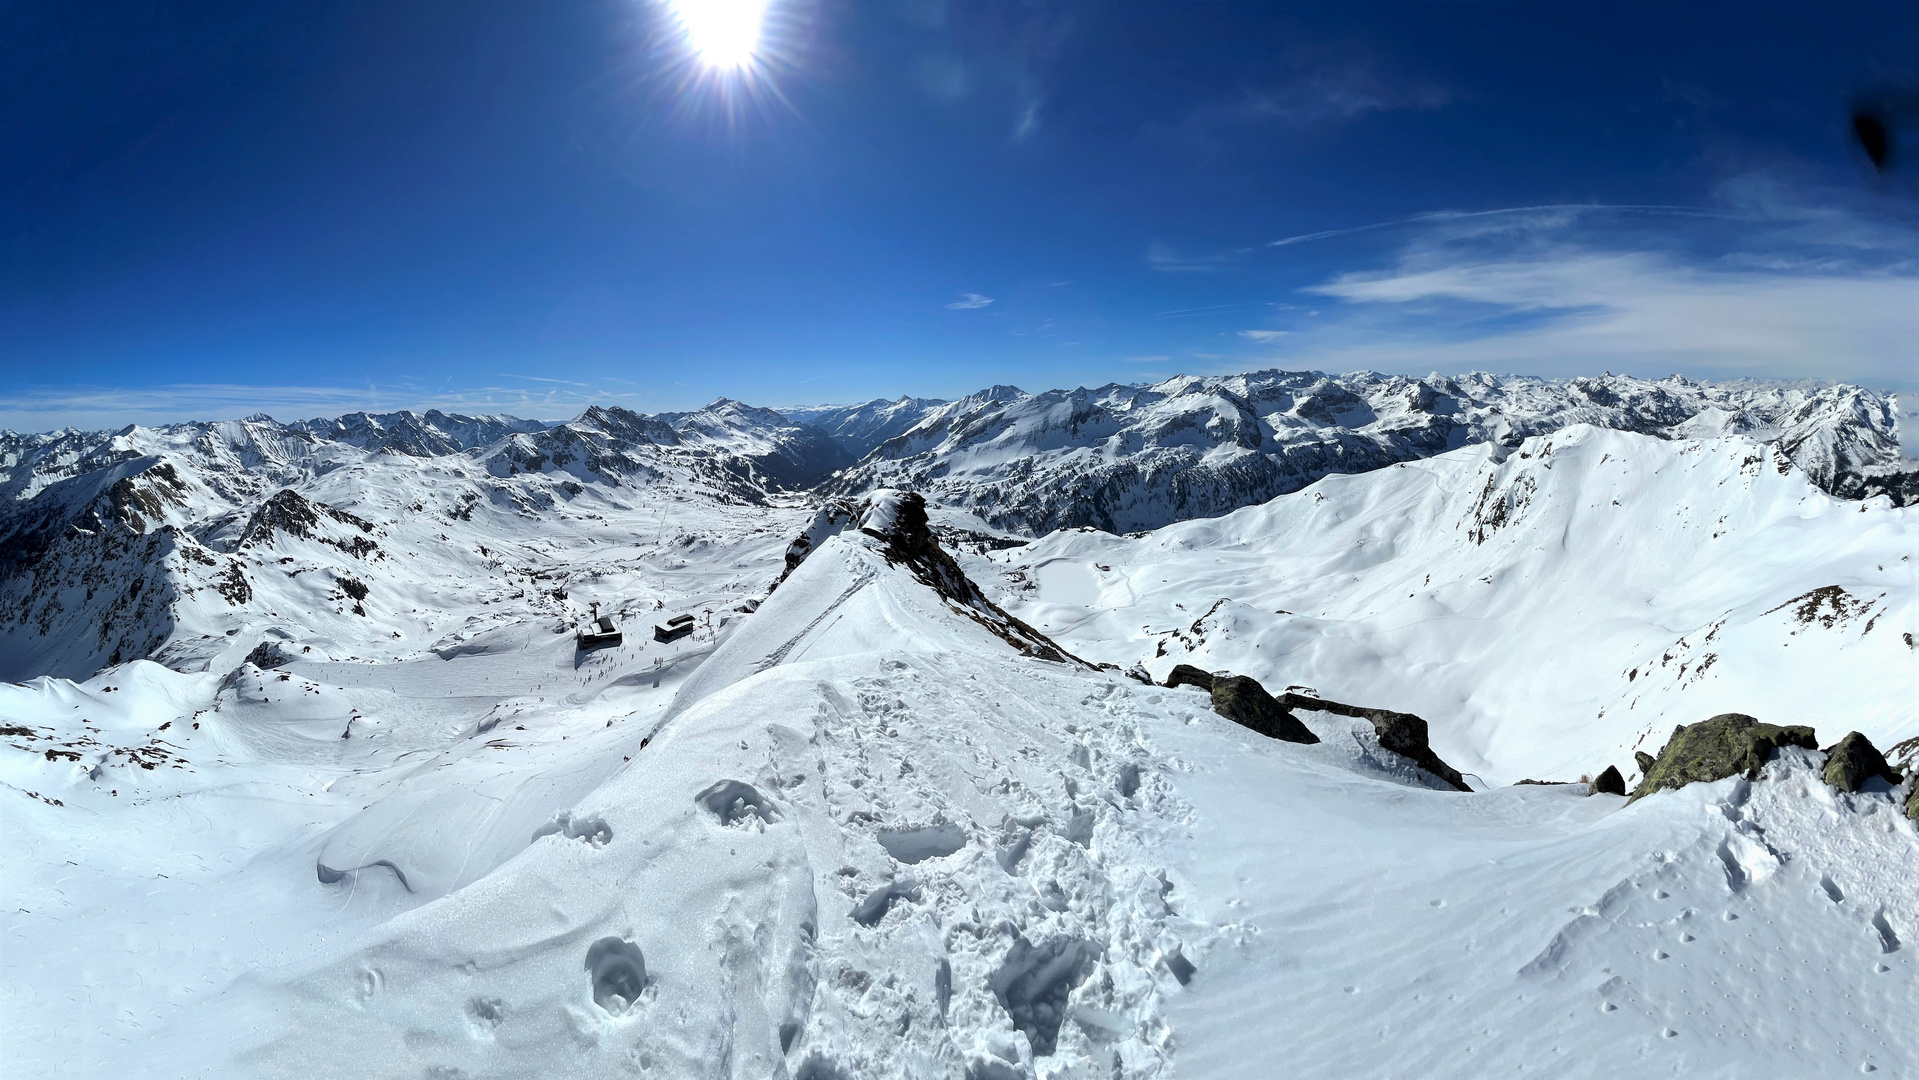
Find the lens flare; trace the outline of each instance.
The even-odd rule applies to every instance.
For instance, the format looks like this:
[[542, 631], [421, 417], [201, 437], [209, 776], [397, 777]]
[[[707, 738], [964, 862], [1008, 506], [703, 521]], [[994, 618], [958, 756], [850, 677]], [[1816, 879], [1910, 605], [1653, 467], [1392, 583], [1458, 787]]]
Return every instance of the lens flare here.
[[769, 0], [670, 0], [669, 6], [689, 46], [704, 66], [717, 70], [735, 70], [747, 66], [755, 59], [760, 47]]

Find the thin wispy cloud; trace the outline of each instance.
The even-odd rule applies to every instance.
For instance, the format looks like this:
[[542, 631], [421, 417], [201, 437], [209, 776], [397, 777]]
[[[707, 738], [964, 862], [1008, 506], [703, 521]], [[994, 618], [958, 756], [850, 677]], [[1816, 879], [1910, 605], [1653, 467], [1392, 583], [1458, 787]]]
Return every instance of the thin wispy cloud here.
[[994, 298], [972, 292], [964, 292], [960, 294], [960, 299], [945, 305], [946, 308], [954, 310], [974, 310], [984, 308], [995, 302]]
[[1016, 118], [1011, 137], [1014, 142], [1024, 142], [1039, 130], [1041, 122], [1039, 105], [1035, 103], [1027, 106], [1020, 111]]
[[1251, 329], [1238, 331], [1239, 336], [1253, 342], [1261, 344], [1270, 344], [1288, 335], [1290, 331], [1276, 330]]
[[[1666, 207], [1531, 207], [1471, 214], [1423, 215], [1406, 243], [1384, 268], [1343, 272], [1303, 291], [1337, 302], [1317, 325], [1297, 327], [1290, 352], [1301, 362], [1330, 369], [1367, 366], [1384, 370], [1481, 369], [1557, 375], [1612, 371], [1827, 378], [1884, 384], [1911, 380], [1913, 342], [1919, 339], [1919, 227], [1826, 208], [1810, 212], [1787, 205], [1753, 213]], [[1647, 218], [1696, 218], [1691, 224], [1648, 225]]]
[[1405, 217], [1344, 228], [1307, 233], [1267, 242], [1266, 247], [1282, 247], [1379, 230], [1469, 222], [1477, 219], [1526, 218], [1533, 227], [1567, 224], [1574, 217], [1583, 213], [1625, 213], [1687, 217], [1735, 219], [1739, 216], [1725, 211], [1683, 206], [1596, 204], [1553, 204], [1474, 211], [1434, 211]]
[[1195, 255], [1183, 253], [1162, 242], [1155, 241], [1149, 244], [1145, 255], [1148, 265], [1157, 271], [1171, 273], [1215, 273], [1228, 269], [1246, 254], [1244, 249], [1238, 251]]

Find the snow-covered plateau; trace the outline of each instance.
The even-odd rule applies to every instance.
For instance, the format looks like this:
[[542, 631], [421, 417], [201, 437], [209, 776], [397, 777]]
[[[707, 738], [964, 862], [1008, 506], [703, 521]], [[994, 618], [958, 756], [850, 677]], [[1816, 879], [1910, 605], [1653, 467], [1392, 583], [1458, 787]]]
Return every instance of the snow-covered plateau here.
[[[567, 423], [409, 413], [0, 436], [0, 709], [0, 1044], [7, 1077], [788, 1077], [792, 1080], [1554, 1076], [1919, 1077], [1919, 516], [1886, 399], [1855, 387], [1269, 373], [1138, 386], [771, 411], [732, 402], [656, 417], [598, 407]], [[609, 616], [621, 641], [581, 638]]]

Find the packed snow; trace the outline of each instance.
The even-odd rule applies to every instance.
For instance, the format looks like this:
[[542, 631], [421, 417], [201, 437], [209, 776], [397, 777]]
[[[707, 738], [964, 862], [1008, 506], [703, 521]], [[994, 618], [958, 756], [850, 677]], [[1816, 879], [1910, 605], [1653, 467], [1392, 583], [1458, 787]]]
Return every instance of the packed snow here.
[[[28, 534], [67, 561], [40, 574], [51, 635], [11, 631], [0, 703], [5, 938], [0, 941], [0, 1032], [12, 1076], [1041, 1078], [1919, 1075], [1919, 831], [1905, 813], [1919, 731], [1914, 509], [1829, 495], [1770, 433], [1643, 433], [1572, 424], [1513, 442], [1475, 442], [1133, 537], [1075, 529], [1036, 538], [891, 490], [818, 502], [791, 487], [834, 456], [809, 433], [725, 401], [672, 420], [603, 413], [562, 427], [516, 428], [504, 418], [348, 418], [318, 434], [257, 421], [171, 434], [127, 432], [103, 469], [19, 470], [65, 507], [129, 506], [152, 526], [116, 548], [70, 530]], [[1625, 801], [1576, 781], [1663, 745], [1673, 726], [1731, 711], [1815, 727], [1822, 747], [1858, 729], [1908, 774], [1837, 792], [1814, 751], [1783, 749], [1759, 772]], [[1302, 710], [1319, 743], [1275, 742], [1221, 717], [1204, 691], [1147, 684], [1179, 662], [1426, 718], [1438, 755], [1470, 776], [1463, 794], [1381, 745], [1369, 721]], [[161, 600], [115, 609], [148, 636], [98, 634], [86, 593], [120, 589], [136, 569]], [[873, 438], [939, 402], [845, 412], [838, 438]], [[581, 646], [594, 603], [624, 631], [619, 645]]]

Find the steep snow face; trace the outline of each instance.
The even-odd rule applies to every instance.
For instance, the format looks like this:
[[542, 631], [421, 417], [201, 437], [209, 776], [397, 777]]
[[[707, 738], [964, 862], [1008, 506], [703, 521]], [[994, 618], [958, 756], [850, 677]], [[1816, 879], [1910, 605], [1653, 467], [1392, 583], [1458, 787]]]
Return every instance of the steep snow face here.
[[1740, 439], [1680, 442], [1583, 426], [1525, 440], [1516, 450], [1480, 445], [1360, 476], [1330, 476], [1306, 490], [1213, 520], [1181, 523], [1135, 539], [1088, 531], [1064, 531], [1025, 547], [968, 559], [983, 579], [998, 566], [1005, 606], [1086, 658], [1125, 666], [1142, 661], [1160, 677], [1178, 662], [1254, 675], [1271, 686], [1308, 685], [1335, 699], [1414, 712], [1430, 721], [1433, 746], [1449, 763], [1493, 780], [1573, 779], [1614, 764], [1630, 775], [1633, 750], [1657, 751], [1674, 725], [1733, 710], [1780, 723], [1812, 724], [1831, 739], [1857, 728], [1882, 745], [1918, 734], [1919, 666], [1913, 643], [1919, 632], [1919, 510], [1835, 499], [1819, 490], [1775, 448]]
[[[1023, 654], [899, 558], [914, 514], [894, 495], [820, 542], [757, 612], [706, 623], [693, 640], [580, 653], [554, 628], [516, 619], [437, 654], [382, 662], [302, 661], [193, 676], [137, 661], [89, 681], [0, 686], [0, 779], [8, 857], [0, 901], [15, 910], [0, 949], [10, 1065], [23, 1076], [438, 1076], [909, 1077], [1034, 1080], [1271, 1076], [1476, 1076], [1535, 1067], [1602, 1076], [1617, 1059], [1662, 1075], [1811, 1075], [1919, 1069], [1919, 975], [1909, 944], [1919, 933], [1919, 832], [1893, 809], [1905, 788], [1837, 795], [1795, 749], [1761, 773], [1635, 802], [1555, 786], [1440, 792], [1405, 774], [1362, 722], [1315, 713], [1315, 746], [1268, 741], [1213, 714], [1207, 696]], [[687, 580], [712, 581], [736, 563], [733, 552], [688, 551]], [[357, 527], [315, 510], [308, 532]], [[1555, 442], [1555, 474], [1576, 450]]]
[[1299, 489], [1325, 475], [1359, 473], [1481, 442], [1512, 446], [1525, 438], [1583, 423], [1677, 439], [1742, 433], [1777, 442], [1821, 487], [1852, 496], [1886, 489], [1904, 501], [1894, 420], [1886, 398], [1856, 387], [1776, 383], [1705, 384], [1678, 377], [1655, 382], [1619, 376], [1553, 381], [1474, 374], [1455, 378], [1269, 371], [1229, 377], [1180, 377], [1152, 386], [1118, 385], [1030, 395], [1011, 387], [996, 387], [931, 410], [916, 426], [873, 450], [867, 460], [824, 485], [830, 492], [855, 493], [880, 487], [911, 488], [940, 503], [972, 510], [996, 525], [1038, 533], [1087, 525], [1119, 533], [1224, 513]]
[[947, 403], [939, 399], [916, 398], [903, 395], [895, 400], [876, 399], [862, 404], [813, 406], [782, 409], [784, 415], [796, 421], [814, 426], [825, 432], [855, 459], [863, 457], [881, 444], [909, 430], [935, 408]]

